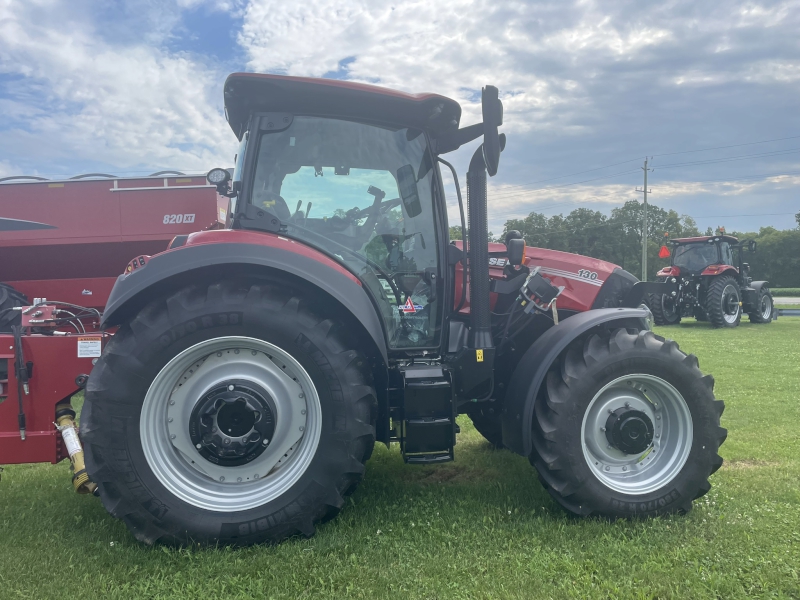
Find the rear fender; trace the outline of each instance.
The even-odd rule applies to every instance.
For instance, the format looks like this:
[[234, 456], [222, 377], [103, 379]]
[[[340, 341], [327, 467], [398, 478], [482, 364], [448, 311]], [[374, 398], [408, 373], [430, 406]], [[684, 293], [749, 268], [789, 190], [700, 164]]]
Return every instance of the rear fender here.
[[151, 300], [179, 286], [188, 285], [221, 277], [240, 276], [267, 276], [278, 274], [319, 290], [350, 314], [355, 321], [361, 325], [384, 361], [384, 365], [388, 364], [386, 339], [379, 314], [370, 297], [355, 277], [325, 255], [313, 256], [307, 251], [302, 254], [286, 248], [249, 243], [234, 243], [226, 242], [182, 246], [152, 257], [146, 265], [132, 272], [119, 276], [110, 294], [101, 324], [105, 328], [118, 325]]
[[742, 299], [744, 312], [750, 312], [758, 310], [759, 301], [762, 289], [766, 288], [771, 299], [772, 295], [768, 288], [768, 281], [756, 281], [751, 283], [748, 287], [742, 290]]
[[532, 448], [531, 430], [535, 403], [540, 388], [549, 369], [559, 355], [576, 339], [590, 330], [601, 326], [645, 329], [649, 328], [647, 321], [648, 311], [636, 308], [613, 308], [609, 309], [595, 309], [574, 315], [547, 330], [525, 353], [513, 373], [508, 385], [502, 417], [503, 444], [513, 451], [524, 456], [530, 455]]
[[705, 268], [701, 273], [702, 276], [719, 276], [724, 274], [734, 276], [732, 277], [737, 277], [739, 273], [738, 269], [736, 267], [729, 265], [710, 265]]

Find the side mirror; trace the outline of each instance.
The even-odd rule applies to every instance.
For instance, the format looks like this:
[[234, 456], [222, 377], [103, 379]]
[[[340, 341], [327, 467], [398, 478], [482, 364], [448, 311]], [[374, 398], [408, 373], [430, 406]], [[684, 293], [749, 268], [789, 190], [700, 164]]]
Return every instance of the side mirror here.
[[513, 266], [518, 266], [522, 264], [524, 257], [526, 245], [524, 239], [518, 238], [508, 240], [506, 244], [509, 262]]
[[403, 166], [398, 169], [396, 175], [402, 202], [408, 216], [412, 218], [418, 216], [422, 211], [422, 209], [417, 187], [417, 179], [413, 167], [409, 164]]
[[230, 196], [230, 193], [228, 183], [231, 178], [231, 174], [227, 169], [219, 168], [214, 168], [209, 171], [207, 175], [207, 181], [216, 187], [218, 194], [224, 196]]
[[497, 172], [499, 164], [500, 154], [506, 140], [502, 140], [497, 128], [503, 124], [503, 105], [499, 98], [498, 88], [488, 85], [482, 89], [483, 141], [483, 150], [484, 160], [489, 176], [494, 176]]

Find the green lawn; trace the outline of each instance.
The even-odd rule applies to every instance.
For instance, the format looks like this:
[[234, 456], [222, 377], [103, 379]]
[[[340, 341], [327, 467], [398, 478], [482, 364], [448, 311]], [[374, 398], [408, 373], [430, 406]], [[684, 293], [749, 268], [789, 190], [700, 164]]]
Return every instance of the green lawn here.
[[242, 549], [187, 549], [147, 548], [134, 541], [122, 524], [107, 515], [97, 499], [72, 493], [67, 464], [7, 467], [0, 485], [0, 598], [382, 598], [705, 598], [800, 598], [800, 343], [800, 318], [784, 318], [767, 326], [753, 326], [745, 320], [736, 330], [716, 330], [691, 320], [659, 332], [677, 340], [684, 350], [698, 354], [702, 370], [715, 374], [717, 396], [727, 401], [722, 423], [730, 432], [721, 453], [727, 462], [712, 479], [713, 489], [688, 516], [637, 522], [578, 520], [566, 516], [544, 492], [527, 460], [506, 451], [493, 451], [462, 416], [456, 463], [436, 467], [405, 467], [396, 448], [378, 447], [367, 467], [367, 477], [336, 520], [320, 527], [314, 539], [290, 541], [279, 546]]

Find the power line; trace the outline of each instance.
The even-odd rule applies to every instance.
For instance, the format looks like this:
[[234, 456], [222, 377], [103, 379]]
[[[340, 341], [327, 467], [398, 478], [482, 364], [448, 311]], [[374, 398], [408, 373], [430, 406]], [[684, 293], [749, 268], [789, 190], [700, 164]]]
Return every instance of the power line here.
[[735, 157], [729, 157], [717, 159], [711, 159], [699, 161], [693, 161], [682, 163], [672, 163], [664, 165], [657, 165], [659, 169], [698, 165], [713, 164], [754, 158], [758, 158], [795, 154], [800, 152], [800, 148], [791, 149], [747, 155], [743, 155]]
[[[780, 138], [722, 146], [692, 150], [688, 150], [669, 153], [654, 154], [650, 155], [651, 157], [670, 156], [681, 154], [702, 152], [730, 148], [747, 146], [794, 139], [799, 139], [800, 135]], [[627, 160], [595, 168], [567, 174], [517, 185], [507, 186], [502, 189], [507, 190], [515, 188], [522, 188], [540, 183], [595, 171], [636, 161], [641, 160], [641, 156], [636, 158]], [[729, 159], [717, 159], [723, 162]], [[661, 166], [658, 168], [666, 168], [666, 166]], [[540, 189], [550, 189], [548, 188], [537, 188]], [[779, 153], [784, 151], [775, 151]], [[699, 164], [704, 161], [698, 161]]]
[[793, 136], [760, 141], [729, 145], [702, 149], [681, 151], [669, 153], [655, 154], [649, 155], [652, 157], [678, 155], [676, 154], [694, 153], [722, 149], [767, 143], [800, 138], [800, 135], [796, 136]]

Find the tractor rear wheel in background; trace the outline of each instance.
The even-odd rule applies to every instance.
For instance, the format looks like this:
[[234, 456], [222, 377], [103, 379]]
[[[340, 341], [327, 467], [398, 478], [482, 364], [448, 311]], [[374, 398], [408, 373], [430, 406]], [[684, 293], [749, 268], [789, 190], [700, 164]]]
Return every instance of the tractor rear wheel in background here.
[[500, 415], [495, 409], [488, 407], [484, 407], [479, 409], [473, 409], [467, 413], [471, 420], [475, 428], [489, 443], [497, 449], [501, 449], [504, 447], [502, 439], [502, 429]]
[[711, 324], [714, 328], [729, 327], [737, 327], [741, 319], [742, 313], [740, 292], [738, 283], [734, 277], [722, 275], [714, 278], [709, 285], [706, 295], [706, 313]]
[[90, 376], [80, 429], [86, 446], [87, 468], [109, 513], [123, 520], [137, 539], [146, 543], [247, 544], [278, 541], [297, 535], [312, 536], [316, 525], [335, 516], [361, 479], [375, 440], [376, 395], [368, 360], [357, 348], [361, 345], [347, 325], [312, 291], [292, 288], [290, 284], [255, 280], [228, 280], [218, 283], [188, 287], [150, 303], [115, 333]]
[[533, 429], [533, 451], [530, 458], [548, 492], [567, 511], [581, 516], [596, 515], [614, 518], [689, 512], [693, 501], [710, 490], [708, 479], [723, 463], [718, 451], [728, 432], [719, 426], [724, 404], [713, 397], [713, 377], [703, 375], [694, 356], [684, 354], [675, 342], [646, 331], [619, 329], [609, 332], [594, 333], [572, 343], [551, 368], [535, 405]]
[[28, 306], [30, 303], [26, 296], [8, 284], [0, 283], [0, 333], [10, 333], [12, 325], [19, 325], [21, 321], [21, 312], [13, 310], [15, 307]]
[[750, 322], [761, 324], [770, 323], [774, 317], [774, 303], [772, 297], [768, 288], [762, 287], [759, 291], [759, 293], [756, 305], [757, 310], [748, 314]]
[[655, 323], [660, 326], [680, 324], [681, 318], [680, 308], [677, 304], [675, 299], [665, 294], [663, 295], [650, 294], [649, 297], [648, 305], [653, 315]]

